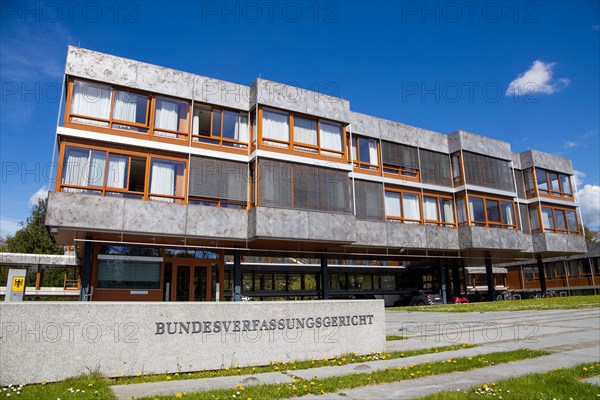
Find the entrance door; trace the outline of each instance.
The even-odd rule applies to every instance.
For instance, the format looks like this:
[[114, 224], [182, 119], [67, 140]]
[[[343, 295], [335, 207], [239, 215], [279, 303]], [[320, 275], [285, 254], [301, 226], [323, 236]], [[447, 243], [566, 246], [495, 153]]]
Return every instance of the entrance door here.
[[203, 263], [197, 260], [177, 260], [172, 267], [172, 279], [173, 285], [171, 297], [171, 301], [211, 301], [211, 265]]

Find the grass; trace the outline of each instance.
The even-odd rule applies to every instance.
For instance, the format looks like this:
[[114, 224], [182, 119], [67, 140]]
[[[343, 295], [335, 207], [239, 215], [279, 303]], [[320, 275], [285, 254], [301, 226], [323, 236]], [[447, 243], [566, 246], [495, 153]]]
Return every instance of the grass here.
[[600, 395], [600, 387], [589, 383], [581, 382], [582, 379], [600, 375], [600, 362], [590, 364], [582, 364], [573, 368], [565, 369], [558, 368], [550, 372], [538, 374], [533, 374], [522, 376], [487, 384], [464, 391], [454, 392], [442, 392], [424, 397], [419, 400], [468, 400], [479, 399], [483, 396], [509, 400], [552, 399], [597, 399]]
[[407, 339], [407, 337], [406, 336], [396, 335], [387, 335], [386, 337], [386, 341], [403, 340]]
[[207, 378], [226, 376], [245, 375], [252, 375], [269, 372], [278, 372], [309, 369], [327, 366], [339, 366], [349, 364], [380, 360], [410, 357], [427, 354], [471, 348], [476, 346], [469, 344], [455, 345], [401, 352], [395, 352], [377, 353], [369, 355], [361, 355], [351, 354], [329, 359], [317, 359], [302, 361], [294, 361], [288, 362], [274, 361], [269, 365], [264, 366], [248, 367], [224, 368], [219, 370], [179, 373], [147, 375], [138, 374], [132, 377], [115, 377], [111, 378], [113, 385], [150, 382]]
[[387, 310], [400, 311], [454, 312], [487, 312], [510, 311], [535, 310], [577, 309], [588, 308], [600, 308], [600, 295], [592, 296], [579, 296], [533, 299], [504, 301], [473, 303], [426, 306], [398, 307], [390, 308]]
[[[237, 388], [193, 393], [179, 393], [174, 397], [182, 397], [197, 400], [203, 399], [220, 400], [258, 399], [263, 400], [291, 398], [308, 394], [323, 394], [337, 392], [341, 390], [412, 379], [458, 371], [464, 371], [514, 361], [539, 357], [549, 353], [539, 351], [524, 350], [492, 353], [481, 356], [452, 359], [433, 363], [415, 364], [406, 367], [390, 368], [369, 373], [360, 373], [349, 375], [319, 379], [306, 380], [298, 378], [291, 383], [285, 384], [273, 384], [244, 387], [238, 384]], [[154, 396], [140, 399], [152, 400], [157, 399], [172, 399], [174, 395], [158, 397]]]

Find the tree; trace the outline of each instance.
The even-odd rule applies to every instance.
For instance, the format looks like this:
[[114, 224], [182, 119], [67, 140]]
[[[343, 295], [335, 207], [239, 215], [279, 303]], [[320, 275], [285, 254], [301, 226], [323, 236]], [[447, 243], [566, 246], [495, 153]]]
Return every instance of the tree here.
[[49, 254], [64, 254], [63, 248], [53, 242], [44, 224], [47, 206], [47, 200], [41, 199], [33, 206], [31, 214], [25, 222], [20, 222], [21, 227], [13, 236], [9, 235], [6, 239], [6, 243], [5, 247], [6, 251], [16, 253]]
[[600, 232], [593, 229], [588, 226], [584, 226], [584, 234], [586, 242], [587, 243], [595, 243], [600, 242]]

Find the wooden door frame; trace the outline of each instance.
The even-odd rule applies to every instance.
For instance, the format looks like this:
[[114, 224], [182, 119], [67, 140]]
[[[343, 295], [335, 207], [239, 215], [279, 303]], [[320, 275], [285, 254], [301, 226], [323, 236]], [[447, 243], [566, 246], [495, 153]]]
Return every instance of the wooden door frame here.
[[172, 303], [176, 301], [177, 285], [177, 271], [178, 267], [183, 266], [190, 267], [189, 280], [189, 297], [188, 301], [193, 301], [194, 291], [194, 276], [196, 267], [201, 267], [205, 268], [207, 276], [206, 283], [206, 292], [205, 294], [207, 302], [212, 301], [212, 264], [210, 259], [182, 258], [172, 258], [164, 261], [172, 263], [171, 282], [171, 291], [170, 295]]

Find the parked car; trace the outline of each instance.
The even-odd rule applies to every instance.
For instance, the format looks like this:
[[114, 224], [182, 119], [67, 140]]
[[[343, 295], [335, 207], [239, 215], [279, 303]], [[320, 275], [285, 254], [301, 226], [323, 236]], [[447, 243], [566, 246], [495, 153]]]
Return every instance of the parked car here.
[[443, 304], [443, 301], [440, 295], [436, 293], [427, 293], [421, 290], [403, 294], [394, 304], [394, 306], [405, 306], [426, 305]]
[[458, 304], [469, 303], [469, 300], [466, 295], [458, 294], [454, 295], [451, 295], [449, 299], [449, 302], [454, 304]]

